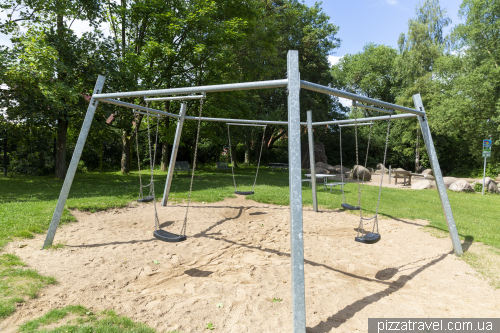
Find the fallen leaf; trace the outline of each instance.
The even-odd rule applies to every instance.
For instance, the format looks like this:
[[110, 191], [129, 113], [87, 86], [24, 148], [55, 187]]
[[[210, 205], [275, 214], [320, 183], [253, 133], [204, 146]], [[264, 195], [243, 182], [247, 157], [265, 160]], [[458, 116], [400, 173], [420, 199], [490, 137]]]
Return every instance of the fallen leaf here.
[[219, 308], [223, 308], [223, 303], [218, 303], [215, 305]]
[[23, 248], [27, 246], [27, 244], [19, 244], [19, 248]]

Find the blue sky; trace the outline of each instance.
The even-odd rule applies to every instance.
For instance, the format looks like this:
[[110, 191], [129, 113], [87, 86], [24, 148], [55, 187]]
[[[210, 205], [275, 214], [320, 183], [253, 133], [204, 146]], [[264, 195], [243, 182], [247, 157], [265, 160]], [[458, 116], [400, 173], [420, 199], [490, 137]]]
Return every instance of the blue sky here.
[[[407, 33], [407, 24], [409, 19], [415, 17], [415, 6], [424, 0], [324, 0], [321, 6], [326, 14], [331, 17], [330, 22], [339, 26], [339, 31], [337, 37], [342, 40], [340, 48], [335, 49], [331, 61], [346, 54], [352, 54], [362, 51], [363, 46], [370, 42], [378, 44], [383, 44], [397, 48], [397, 41], [401, 32]], [[450, 26], [445, 31], [447, 34], [451, 27], [461, 22], [458, 17], [458, 13], [462, 0], [440, 0], [441, 7], [447, 9], [447, 15], [451, 18], [452, 22]], [[318, 1], [312, 0], [303, 0], [306, 5], [312, 6]]]

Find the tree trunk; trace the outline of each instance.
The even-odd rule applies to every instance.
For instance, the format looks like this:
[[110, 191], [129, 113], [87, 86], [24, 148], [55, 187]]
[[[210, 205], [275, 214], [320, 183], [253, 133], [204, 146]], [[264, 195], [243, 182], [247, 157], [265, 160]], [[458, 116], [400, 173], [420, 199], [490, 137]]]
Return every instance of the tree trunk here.
[[122, 149], [121, 168], [121, 172], [124, 173], [129, 173], [130, 169], [130, 147], [131, 149], [130, 140], [130, 135], [128, 130], [125, 128], [122, 132]]
[[161, 154], [162, 154], [161, 161], [161, 169], [162, 171], [166, 171], [168, 170], [169, 162], [169, 151], [168, 142], [164, 141], [163, 143], [162, 141]]
[[248, 165], [249, 163], [250, 165], [250, 142], [247, 138], [247, 140], [245, 140], [245, 150], [244, 163]]
[[58, 119], [57, 136], [56, 153], [55, 176], [60, 179], [64, 179], [66, 174], [66, 145], [67, 135], [68, 121], [62, 119]]

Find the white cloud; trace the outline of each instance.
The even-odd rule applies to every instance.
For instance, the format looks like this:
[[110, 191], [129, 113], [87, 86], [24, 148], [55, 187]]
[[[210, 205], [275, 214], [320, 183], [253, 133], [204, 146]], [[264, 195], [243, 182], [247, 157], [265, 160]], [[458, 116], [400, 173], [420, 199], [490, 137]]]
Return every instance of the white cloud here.
[[329, 61], [331, 66], [332, 66], [338, 63], [342, 57], [341, 56], [337, 56], [329, 55], [328, 58]]
[[396, 5], [398, 4], [398, 0], [386, 0], [387, 4], [392, 5]]

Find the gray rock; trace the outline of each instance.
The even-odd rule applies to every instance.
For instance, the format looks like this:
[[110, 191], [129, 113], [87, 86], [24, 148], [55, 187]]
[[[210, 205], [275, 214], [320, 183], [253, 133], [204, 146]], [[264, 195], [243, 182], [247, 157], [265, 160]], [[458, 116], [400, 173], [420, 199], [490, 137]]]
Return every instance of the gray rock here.
[[496, 194], [500, 194], [500, 190], [498, 189], [497, 185], [494, 181], [490, 181], [487, 187], [489, 193]]
[[464, 180], [458, 180], [449, 186], [449, 190], [451, 190], [457, 192], [474, 192], [474, 189], [470, 183]]
[[[328, 174], [331, 173], [327, 170], [322, 168], [316, 167], [315, 169], [315, 173], [318, 174]], [[308, 168], [307, 173], [309, 173], [312, 171], [309, 169]]]
[[[327, 157], [326, 157], [324, 144], [319, 142], [315, 142], [314, 145], [314, 149], [315, 163], [320, 162], [327, 163]], [[310, 169], [309, 146], [308, 142], [303, 142], [301, 145], [301, 157], [302, 163], [301, 168], [304, 169]]]
[[446, 189], [449, 189], [450, 185], [456, 182], [457, 180], [458, 182], [458, 179], [454, 177], [443, 177], [443, 179]]
[[320, 168], [325, 169], [329, 171], [331, 172], [329, 173], [334, 173], [334, 166], [332, 166], [326, 163], [321, 162], [317, 162], [315, 165], [316, 168]]
[[351, 171], [350, 169], [344, 166], [341, 167], [340, 165], [337, 165], [333, 166], [333, 173], [338, 174], [345, 173]]
[[359, 175], [359, 179], [362, 180], [368, 181], [371, 180], [371, 172], [367, 169], [360, 165], [355, 165], [350, 178], [354, 179], [358, 179], [358, 173]]
[[422, 171], [422, 174], [425, 175], [433, 175], [433, 173], [432, 169], [426, 169]]
[[386, 168], [385, 167], [382, 163], [378, 163], [376, 167], [377, 170], [381, 170]]
[[411, 189], [419, 190], [426, 189], [430, 189], [434, 186], [432, 186], [432, 182], [429, 180], [422, 180], [417, 182], [416, 182], [411, 185]]
[[405, 169], [399, 168], [396, 168], [392, 169], [392, 171], [407, 171]]

